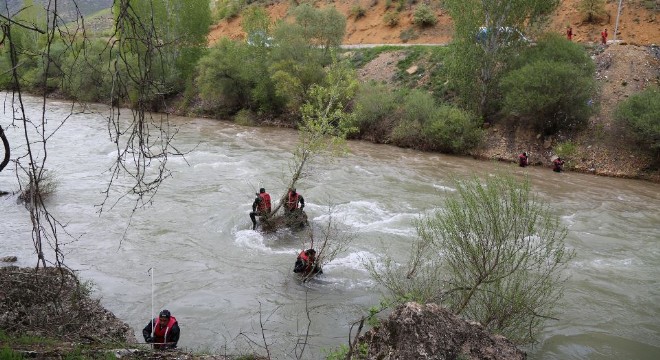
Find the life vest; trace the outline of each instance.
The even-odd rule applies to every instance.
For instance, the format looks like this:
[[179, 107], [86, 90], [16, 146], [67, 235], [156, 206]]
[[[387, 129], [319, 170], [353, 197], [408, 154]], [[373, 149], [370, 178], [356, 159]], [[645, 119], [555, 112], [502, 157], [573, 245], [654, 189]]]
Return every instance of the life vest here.
[[520, 154], [519, 157], [519, 165], [522, 167], [524, 167], [528, 165], [528, 159], [526, 155]]
[[562, 166], [564, 163], [564, 161], [563, 160], [555, 159], [553, 162], [553, 171], [558, 172], [559, 172], [562, 170]]
[[156, 347], [163, 344], [167, 342], [168, 338], [168, 334], [170, 333], [172, 328], [177, 321], [175, 317], [171, 316], [168, 322], [164, 327], [160, 328], [160, 319], [156, 320], [156, 322], [153, 330], [154, 334], [154, 342]]
[[258, 211], [261, 213], [270, 213], [271, 209], [271, 198], [269, 194], [267, 193], [260, 193], [259, 196], [261, 200], [258, 205]]
[[299, 254], [298, 259], [302, 262], [304, 266], [304, 270], [302, 272], [305, 274], [309, 273], [312, 269], [313, 265], [313, 261], [310, 261], [310, 259], [305, 250], [304, 250]]
[[298, 206], [299, 194], [297, 193], [293, 194], [292, 192], [289, 192], [288, 196], [288, 200], [287, 205], [288, 210], [292, 211], [298, 208]]

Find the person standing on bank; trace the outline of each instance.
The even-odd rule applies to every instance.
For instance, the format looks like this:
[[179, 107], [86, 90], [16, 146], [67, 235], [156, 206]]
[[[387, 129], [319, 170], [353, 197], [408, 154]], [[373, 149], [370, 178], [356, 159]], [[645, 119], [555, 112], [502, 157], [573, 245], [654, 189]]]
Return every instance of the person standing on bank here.
[[601, 41], [603, 45], [605, 45], [607, 44], [607, 40], [608, 34], [607, 29], [604, 29], [601, 33]]
[[162, 310], [159, 315], [159, 317], [152, 320], [145, 326], [142, 332], [145, 342], [153, 344], [153, 348], [161, 350], [164, 349], [172, 349], [176, 348], [180, 335], [180, 330], [176, 318], [172, 316], [169, 310]]
[[253, 224], [253, 230], [257, 229], [256, 228], [256, 216], [268, 216], [271, 212], [271, 198], [269, 194], [265, 190], [265, 188], [260, 188], [260, 192], [256, 194], [256, 197], [252, 205], [252, 211], [249, 215]]
[[[305, 205], [305, 202], [303, 196], [296, 192], [296, 188], [290, 188], [287, 196], [287, 200], [285, 208], [286, 212], [290, 213], [295, 212], [298, 208], [302, 211]], [[299, 206], [300, 203], [300, 208]]]
[[528, 164], [528, 157], [525, 151], [524, 153], [520, 154], [518, 158], [520, 167], [526, 167]]
[[553, 166], [553, 171], [555, 172], [559, 172], [563, 171], [563, 166], [565, 162], [559, 157], [558, 157], [552, 162]]
[[572, 41], [573, 34], [572, 27], [568, 26], [566, 32], [567, 40]]

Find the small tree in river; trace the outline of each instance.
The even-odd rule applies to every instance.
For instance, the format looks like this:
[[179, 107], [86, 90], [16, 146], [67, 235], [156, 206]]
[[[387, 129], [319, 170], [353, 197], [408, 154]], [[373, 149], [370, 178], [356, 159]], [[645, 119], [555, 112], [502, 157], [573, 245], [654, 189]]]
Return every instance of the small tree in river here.
[[396, 267], [389, 261], [381, 271], [371, 264], [370, 269], [376, 280], [390, 290], [395, 299], [424, 302], [440, 301], [455, 313], [479, 322], [492, 332], [503, 334], [513, 341], [523, 343], [532, 341], [541, 329], [545, 320], [552, 318], [554, 307], [563, 294], [564, 270], [575, 253], [565, 248], [564, 243], [567, 231], [545, 205], [530, 194], [530, 181], [498, 176], [484, 180], [475, 177], [462, 181], [455, 181], [456, 194], [445, 201], [444, 207], [429, 215], [423, 217], [417, 222], [418, 240], [414, 243], [411, 257], [407, 267]]

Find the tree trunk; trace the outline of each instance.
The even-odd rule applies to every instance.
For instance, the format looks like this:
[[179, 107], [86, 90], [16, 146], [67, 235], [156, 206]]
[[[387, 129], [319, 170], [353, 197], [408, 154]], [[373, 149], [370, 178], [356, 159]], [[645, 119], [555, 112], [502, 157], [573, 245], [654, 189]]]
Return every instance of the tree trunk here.
[[10, 152], [9, 143], [6, 137], [2, 128], [1, 126], [0, 129], [0, 137], [2, 140], [4, 147], [4, 158], [3, 160], [0, 164], [0, 171], [2, 171], [6, 166], [9, 162], [10, 156]]

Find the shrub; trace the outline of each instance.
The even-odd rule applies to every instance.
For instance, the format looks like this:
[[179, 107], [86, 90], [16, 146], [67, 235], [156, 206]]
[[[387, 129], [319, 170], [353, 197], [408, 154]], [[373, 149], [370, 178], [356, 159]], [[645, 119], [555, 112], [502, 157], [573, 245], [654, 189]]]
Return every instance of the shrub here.
[[500, 81], [504, 96], [504, 111], [512, 115], [523, 117], [536, 129], [550, 135], [562, 129], [574, 129], [583, 126], [594, 111], [592, 99], [596, 92], [595, 79], [587, 76], [572, 64], [546, 60], [539, 60], [509, 73]]
[[354, 5], [351, 9], [350, 14], [356, 18], [354, 19], [358, 19], [366, 16], [366, 10], [362, 7], [359, 5]]
[[393, 27], [397, 25], [399, 21], [398, 14], [397, 12], [389, 11], [387, 12], [386, 12], [383, 19], [385, 24], [388, 26]]
[[654, 86], [631, 96], [619, 105], [615, 112], [615, 118], [633, 132], [639, 141], [657, 154], [660, 154], [660, 87]]
[[500, 334], [517, 343], [532, 342], [542, 329], [544, 321], [555, 314], [554, 308], [561, 298], [566, 277], [564, 271], [575, 254], [563, 245], [567, 230], [549, 208], [532, 194], [530, 181], [499, 175], [482, 179], [475, 177], [454, 180], [451, 185], [455, 190], [434, 213], [423, 215], [417, 223], [418, 240], [413, 242], [408, 266], [395, 265], [390, 258], [385, 258], [385, 266], [369, 265], [369, 271], [376, 281], [389, 290], [393, 299], [400, 299], [409, 294], [416, 294], [416, 301], [424, 303], [441, 299], [444, 306], [465, 318], [479, 322], [489, 331]]
[[397, 96], [385, 86], [373, 83], [369, 83], [361, 86], [354, 100], [355, 114], [355, 127], [357, 127], [362, 138], [369, 138], [375, 141], [382, 141], [388, 137], [392, 129], [393, 114], [396, 110]]
[[440, 151], [447, 153], [463, 153], [479, 144], [483, 136], [483, 132], [476, 118], [465, 111], [453, 106], [443, 105], [437, 108], [434, 118], [423, 126], [422, 133], [430, 149]]
[[400, 40], [404, 43], [406, 43], [411, 40], [418, 38], [418, 34], [416, 32], [413, 28], [409, 28], [402, 31], [401, 32], [399, 36]]
[[416, 9], [413, 15], [413, 23], [418, 26], [423, 27], [430, 26], [434, 26], [438, 21], [436, 16], [427, 4], [420, 4]]
[[602, 18], [608, 15], [605, 6], [606, 0], [581, 0], [578, 6], [579, 11], [583, 16], [583, 18], [586, 22], [593, 23]]

